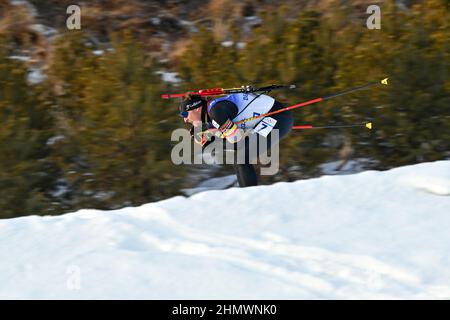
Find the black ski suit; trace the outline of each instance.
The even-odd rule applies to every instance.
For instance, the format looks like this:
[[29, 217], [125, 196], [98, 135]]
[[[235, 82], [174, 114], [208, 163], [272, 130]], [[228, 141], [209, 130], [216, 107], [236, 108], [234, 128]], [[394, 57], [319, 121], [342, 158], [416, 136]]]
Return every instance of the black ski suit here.
[[[254, 186], [258, 184], [258, 180], [255, 167], [252, 163], [255, 163], [255, 159], [251, 157], [251, 152], [249, 152], [250, 144], [250, 137], [246, 136], [244, 144], [235, 144], [236, 148], [245, 148], [245, 163], [241, 164], [235, 163], [233, 164], [237, 177], [238, 182], [240, 187]], [[278, 139], [273, 141], [272, 131], [268, 134], [266, 138], [260, 136], [258, 140], [257, 153], [257, 158], [265, 148], [270, 149], [270, 146], [278, 144], [280, 140], [287, 136], [293, 125], [293, 117], [291, 111], [285, 111], [274, 115], [270, 116], [277, 121], [273, 129], [278, 129], [279, 135]], [[204, 115], [209, 123], [214, 120], [220, 126], [228, 125], [235, 118], [238, 113], [238, 108], [233, 102], [226, 100], [217, 102], [211, 109], [210, 112]], [[275, 111], [284, 108], [285, 105], [275, 100], [273, 105], [269, 112]], [[265, 144], [265, 147], [261, 148], [260, 144]]]

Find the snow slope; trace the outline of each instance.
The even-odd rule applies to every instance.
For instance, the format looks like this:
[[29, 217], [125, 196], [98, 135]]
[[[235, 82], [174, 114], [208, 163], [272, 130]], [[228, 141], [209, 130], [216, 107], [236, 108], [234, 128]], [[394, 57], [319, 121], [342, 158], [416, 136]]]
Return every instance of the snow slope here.
[[254, 299], [405, 298], [409, 299], [428, 298], [450, 299], [450, 161], [440, 161], [399, 168], [383, 172], [370, 171], [344, 176], [325, 176], [315, 179], [242, 189], [236, 188], [199, 193], [189, 198], [178, 197], [137, 207], [111, 211], [84, 210], [56, 217], [27, 217], [0, 221], [0, 299], [19, 298], [24, 299], [65, 298], [226, 299]]

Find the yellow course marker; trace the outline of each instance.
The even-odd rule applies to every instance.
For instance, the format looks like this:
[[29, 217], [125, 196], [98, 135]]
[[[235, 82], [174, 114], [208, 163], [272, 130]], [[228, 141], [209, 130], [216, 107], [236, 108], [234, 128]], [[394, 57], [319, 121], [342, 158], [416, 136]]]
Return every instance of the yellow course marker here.
[[370, 122], [366, 124], [366, 126], [370, 131], [372, 128], [372, 123]]
[[388, 85], [388, 79], [390, 78], [386, 78], [382, 80], [381, 79], [381, 83], [385, 85]]

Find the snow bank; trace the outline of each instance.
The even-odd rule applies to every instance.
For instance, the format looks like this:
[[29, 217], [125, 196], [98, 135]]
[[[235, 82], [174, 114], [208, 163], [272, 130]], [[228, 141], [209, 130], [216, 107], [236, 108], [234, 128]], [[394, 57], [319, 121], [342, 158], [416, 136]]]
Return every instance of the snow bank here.
[[178, 197], [137, 207], [110, 211], [84, 210], [56, 217], [27, 217], [0, 221], [0, 298], [42, 299], [51, 298], [241, 299], [384, 298], [390, 299], [450, 298], [450, 161], [439, 161], [394, 169], [386, 172], [368, 171], [353, 175], [329, 176], [308, 180], [242, 189], [236, 188], [199, 193], [189, 198]]

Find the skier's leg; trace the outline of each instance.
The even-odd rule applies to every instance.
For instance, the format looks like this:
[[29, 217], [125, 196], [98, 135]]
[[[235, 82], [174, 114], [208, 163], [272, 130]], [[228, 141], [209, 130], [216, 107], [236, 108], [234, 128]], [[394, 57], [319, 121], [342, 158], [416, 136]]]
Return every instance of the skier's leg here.
[[[273, 130], [269, 133], [267, 137], [257, 136], [257, 150], [256, 154], [249, 152], [250, 144], [245, 144], [246, 150], [246, 158], [253, 164], [255, 160], [255, 156], [258, 157], [262, 154], [267, 154], [267, 151], [278, 144], [284, 138], [289, 134], [292, 128], [293, 124], [293, 116], [291, 111], [287, 111], [273, 116], [273, 118], [278, 121], [275, 125]], [[278, 131], [278, 135], [274, 135], [273, 133], [276, 129]]]
[[[256, 170], [253, 164], [255, 164], [258, 157], [264, 152], [267, 156], [267, 152], [272, 147], [278, 144], [280, 140], [287, 136], [291, 130], [293, 125], [293, 116], [291, 111], [288, 111], [274, 115], [273, 118], [277, 120], [277, 122], [273, 129], [278, 129], [278, 136], [276, 140], [272, 138], [272, 132], [267, 137], [257, 136], [255, 140], [248, 137], [244, 138], [245, 143], [234, 145], [235, 149], [235, 169], [239, 184], [242, 187], [258, 185]], [[238, 164], [237, 160], [239, 151], [244, 151], [245, 159], [245, 164]], [[281, 103], [277, 107], [284, 107]]]
[[273, 130], [277, 129], [278, 131], [278, 140], [271, 142], [272, 137], [272, 133], [269, 133], [268, 137], [267, 138], [269, 147], [277, 144], [284, 138], [289, 134], [292, 129], [293, 123], [293, 116], [292, 111], [286, 111], [281, 113], [280, 113], [273, 116], [273, 118], [278, 121], [275, 125]]
[[258, 184], [257, 176], [255, 168], [252, 164], [235, 164], [234, 166], [239, 185], [240, 187], [244, 187], [255, 186]]

